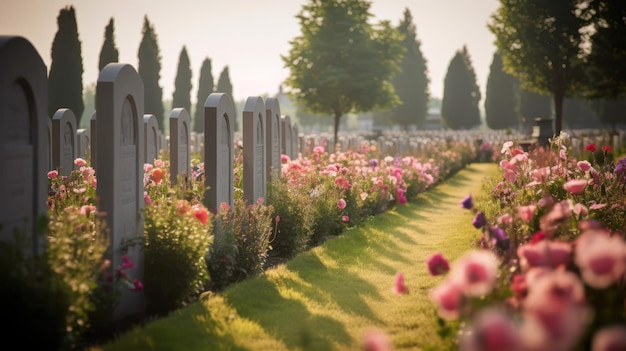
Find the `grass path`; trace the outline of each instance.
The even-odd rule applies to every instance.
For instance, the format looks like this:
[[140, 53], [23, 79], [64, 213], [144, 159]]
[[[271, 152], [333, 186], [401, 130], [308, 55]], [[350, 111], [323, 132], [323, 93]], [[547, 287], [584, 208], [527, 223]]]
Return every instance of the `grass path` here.
[[[395, 350], [445, 349], [438, 337], [434, 306], [428, 296], [429, 290], [441, 281], [442, 277], [431, 277], [426, 270], [425, 260], [434, 252], [439, 251], [452, 262], [468, 250], [480, 233], [471, 226], [472, 214], [460, 207], [460, 201], [468, 194], [480, 196], [485, 178], [499, 176], [496, 164], [473, 164], [438, 186], [405, 205], [384, 213], [306, 253], [257, 277], [240, 283], [217, 295], [207, 296], [200, 301], [169, 316], [128, 332], [113, 342], [93, 350], [324, 350], [362, 350], [361, 340], [364, 332], [373, 328], [385, 331], [393, 341]], [[409, 294], [400, 296], [391, 292], [396, 272], [403, 272]]]

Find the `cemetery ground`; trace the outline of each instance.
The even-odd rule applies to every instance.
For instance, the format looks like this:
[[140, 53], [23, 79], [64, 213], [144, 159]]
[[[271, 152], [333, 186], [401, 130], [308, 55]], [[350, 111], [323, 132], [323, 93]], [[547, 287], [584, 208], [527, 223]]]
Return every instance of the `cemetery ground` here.
[[[380, 331], [390, 336], [394, 350], [423, 349], [455, 349], [452, 338], [440, 338], [436, 308], [429, 297], [429, 291], [444, 278], [429, 275], [425, 261], [435, 251], [453, 260], [472, 248], [481, 232], [469, 225], [473, 215], [460, 206], [460, 202], [468, 193], [479, 199], [484, 190], [485, 179], [499, 177], [498, 165], [493, 163], [470, 164], [455, 175], [406, 204], [379, 215], [304, 253], [257, 276], [231, 286], [218, 293], [206, 293], [198, 302], [173, 312], [169, 316], [137, 325], [108, 342], [97, 346], [90, 346], [92, 350], [363, 350], [364, 333]], [[409, 293], [400, 295], [392, 291], [396, 273], [402, 273]]]

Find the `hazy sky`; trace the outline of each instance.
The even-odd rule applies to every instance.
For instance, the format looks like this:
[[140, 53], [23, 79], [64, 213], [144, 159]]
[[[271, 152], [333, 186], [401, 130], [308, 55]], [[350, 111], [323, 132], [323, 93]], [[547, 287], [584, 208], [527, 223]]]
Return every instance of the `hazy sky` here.
[[[161, 56], [161, 77], [160, 84], [164, 91], [164, 99], [171, 99], [181, 47], [186, 46], [192, 69], [192, 86], [191, 99], [195, 100], [202, 61], [208, 57], [211, 61], [215, 85], [223, 68], [228, 65], [235, 100], [242, 100], [250, 96], [267, 94], [273, 96], [289, 73], [280, 56], [289, 53], [291, 40], [301, 34], [301, 28], [295, 16], [308, 0], [180, 0], [168, 1], [146, 0], [77, 0], [71, 1], [49, 0], [0, 0], [0, 35], [21, 35], [28, 39], [38, 51], [49, 69], [52, 42], [58, 29], [57, 18], [61, 8], [72, 5], [75, 10], [84, 66], [83, 85], [97, 82], [99, 54], [104, 40], [104, 30], [110, 18], [114, 18], [115, 40], [121, 62], [130, 64], [137, 68], [138, 60], [137, 55], [140, 42], [144, 16], [154, 25]], [[397, 27], [407, 7], [411, 12], [429, 72], [431, 96], [443, 96], [443, 83], [448, 66], [456, 51], [467, 45], [483, 96], [494, 49], [494, 37], [486, 26], [498, 5], [498, 0], [373, 0], [370, 11], [376, 21], [389, 20]]]

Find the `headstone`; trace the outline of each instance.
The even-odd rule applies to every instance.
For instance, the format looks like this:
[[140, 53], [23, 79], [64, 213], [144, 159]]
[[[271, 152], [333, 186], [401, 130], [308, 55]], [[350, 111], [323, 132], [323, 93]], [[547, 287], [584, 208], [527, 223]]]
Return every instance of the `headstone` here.
[[243, 194], [244, 198], [248, 204], [255, 204], [259, 198], [265, 199], [266, 187], [266, 179], [267, 171], [265, 161], [266, 149], [265, 145], [266, 137], [265, 131], [266, 111], [262, 98], [253, 96], [248, 97], [244, 105], [242, 121], [243, 125]]
[[[144, 104], [144, 85], [136, 70], [130, 64], [110, 63], [101, 70], [98, 80], [96, 91], [96, 101], [98, 117], [97, 140], [98, 140], [96, 173], [98, 177], [97, 195], [99, 200], [99, 209], [105, 213], [107, 226], [111, 234], [111, 249], [112, 267], [117, 267], [122, 263], [121, 254], [118, 250], [123, 240], [143, 236], [143, 223], [141, 217], [144, 202], [143, 195], [144, 130], [143, 126]], [[114, 320], [145, 311], [145, 302], [142, 295], [123, 288], [120, 302], [114, 313]], [[128, 249], [127, 256], [136, 263], [135, 275], [138, 280], [143, 281], [143, 257], [139, 247]]]
[[549, 145], [549, 140], [554, 137], [553, 118], [534, 118], [535, 124], [533, 127], [532, 136], [536, 141], [540, 145], [545, 146]]
[[63, 108], [56, 111], [52, 118], [52, 149], [53, 169], [58, 169], [60, 175], [68, 176], [74, 168], [74, 161], [77, 157], [76, 128], [76, 118], [74, 114], [70, 109]]
[[291, 158], [291, 150], [292, 144], [291, 140], [292, 136], [291, 125], [291, 120], [290, 116], [286, 115], [287, 116], [281, 116], [281, 146], [282, 148], [281, 153], [286, 155]]
[[19, 36], [0, 36], [0, 131], [0, 164], [4, 169], [0, 174], [0, 222], [3, 226], [0, 230], [0, 240], [10, 240], [14, 229], [23, 229], [32, 239], [32, 254], [37, 254], [42, 251], [44, 240], [34, 232], [36, 219], [47, 212], [46, 204], [48, 185], [46, 174], [50, 169], [50, 150], [45, 140], [49, 138], [48, 127], [50, 120], [46, 113], [48, 106], [47, 69], [40, 55], [28, 40]]
[[154, 164], [154, 160], [159, 158], [159, 154], [160, 134], [157, 120], [155, 116], [151, 114], [145, 114], [143, 117], [144, 141], [143, 149], [144, 149], [143, 155], [144, 159], [144, 163]]
[[266, 161], [267, 173], [266, 178], [268, 181], [276, 178], [280, 176], [281, 164], [281, 143], [280, 139], [281, 133], [280, 129], [281, 125], [281, 120], [279, 100], [276, 98], [267, 98], [265, 104], [266, 112]]
[[96, 169], [97, 159], [97, 125], [96, 112], [94, 112], [90, 120], [90, 148], [91, 164], [92, 168]]
[[235, 111], [233, 99], [229, 94], [223, 93], [212, 93], [207, 98], [204, 105], [205, 131], [204, 134], [205, 185], [207, 188], [205, 195], [205, 204], [210, 210], [217, 209], [222, 202], [227, 203], [231, 208], [233, 205], [233, 175], [234, 153], [233, 148]]
[[298, 138], [299, 130], [298, 125], [294, 123], [291, 129], [292, 133], [291, 140], [291, 153], [290, 158], [293, 160], [298, 158], [299, 156], [298, 143]]
[[77, 148], [77, 157], [87, 160], [91, 157], [90, 154], [90, 131], [82, 128], [77, 130], [76, 134]]
[[174, 108], [170, 116], [169, 128], [170, 134], [170, 144], [169, 148], [170, 156], [170, 168], [171, 184], [176, 184], [178, 176], [180, 176], [187, 180], [190, 174], [190, 139], [191, 121], [190, 116], [187, 110], [183, 108]]

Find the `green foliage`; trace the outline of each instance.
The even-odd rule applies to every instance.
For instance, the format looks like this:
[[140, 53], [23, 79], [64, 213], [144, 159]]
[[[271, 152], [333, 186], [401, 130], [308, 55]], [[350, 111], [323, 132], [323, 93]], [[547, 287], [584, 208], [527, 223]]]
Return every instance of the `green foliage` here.
[[[215, 92], [220, 93], [225, 93], [229, 95], [234, 101], [233, 88], [232, 84], [230, 80], [229, 71], [229, 67], [225, 66], [221, 72], [218, 80]], [[239, 114], [235, 111], [234, 126], [234, 131], [241, 130], [238, 126], [238, 118], [235, 117]], [[236, 106], [233, 102], [233, 107], [234, 105], [236, 110]]]
[[58, 30], [53, 41], [51, 53], [51, 62], [48, 81], [48, 115], [52, 117], [58, 108], [69, 108], [73, 112], [77, 119], [77, 125], [80, 125], [80, 120], [84, 110], [83, 93], [83, 83], [82, 79], [83, 67], [81, 48], [76, 20], [75, 11], [73, 6], [69, 6], [60, 10], [59, 16], [57, 18], [58, 26]]
[[105, 36], [103, 44], [100, 52], [99, 61], [98, 67], [100, 72], [108, 63], [119, 62], [119, 53], [114, 40], [114, 19], [110, 18], [109, 22], [105, 29]]
[[175, 108], [184, 108], [191, 114], [191, 104], [190, 95], [192, 87], [191, 81], [192, 75], [188, 54], [185, 46], [183, 46], [179, 57], [178, 68], [175, 83], [175, 90], [173, 94], [172, 107]]
[[206, 257], [207, 265], [211, 279], [211, 288], [219, 290], [231, 284], [262, 273], [268, 255], [269, 245], [273, 231], [272, 221], [273, 207], [264, 205], [262, 201], [249, 205], [240, 197], [235, 197], [233, 209], [225, 203], [221, 203], [214, 227], [215, 239]]
[[371, 16], [369, 12], [370, 3], [362, 0], [329, 1], [319, 0], [312, 0], [305, 4], [297, 17], [300, 22], [302, 34], [291, 41], [292, 46], [288, 54], [282, 58], [290, 73], [285, 83], [290, 89], [288, 95], [314, 113], [334, 116], [334, 142], [336, 142], [341, 117], [348, 112], [363, 112], [392, 106], [399, 102], [390, 79], [399, 69], [398, 65], [403, 56], [399, 33], [386, 20], [372, 26], [368, 21]]
[[396, 73], [392, 81], [395, 90], [401, 102], [392, 110], [394, 122], [406, 128], [410, 125], [423, 126], [428, 111], [429, 89], [428, 87], [430, 82], [426, 65], [426, 60], [421, 51], [421, 42], [417, 39], [416, 28], [411, 14], [407, 7], [404, 13], [404, 17], [398, 27], [398, 31], [403, 35], [402, 44], [404, 50], [404, 54], [400, 66], [400, 71]]
[[208, 211], [202, 204], [202, 199], [199, 194], [203, 194], [202, 189], [188, 188], [182, 180], [173, 187], [169, 182], [170, 177], [164, 171], [170, 167], [165, 163], [155, 162], [159, 167], [151, 168], [147, 191], [151, 203], [144, 207], [144, 235], [141, 247], [144, 253], [144, 282], [147, 314], [164, 315], [191, 302], [196, 301], [209, 280], [205, 258], [213, 239], [211, 217]]
[[505, 71], [517, 77], [524, 89], [552, 95], [554, 99], [555, 115], [555, 134], [559, 134], [562, 128], [562, 106], [564, 98], [582, 92], [586, 87], [586, 76], [583, 61], [583, 48], [588, 33], [584, 29], [590, 22], [582, 16], [584, 5], [582, 0], [553, 1], [527, 0], [500, 0], [500, 6], [492, 17], [492, 22], [487, 25], [496, 38], [495, 42], [502, 57]]
[[267, 197], [267, 203], [273, 206], [275, 215], [279, 218], [278, 222], [274, 221], [273, 225], [274, 231], [269, 254], [273, 256], [290, 257], [298, 253], [302, 252], [307, 248], [313, 233], [313, 228], [315, 219], [312, 204], [312, 200], [306, 188], [302, 187], [295, 187], [284, 178], [279, 178], [269, 183], [268, 182]]
[[517, 97], [517, 113], [520, 120], [525, 128], [530, 129], [534, 126], [535, 123], [534, 118], [549, 118], [552, 114], [552, 99], [547, 95], [536, 93], [520, 87]]
[[204, 105], [209, 95], [213, 92], [214, 86], [214, 82], [212, 74], [212, 67], [210, 58], [205, 58], [202, 64], [200, 72], [197, 93], [196, 107], [193, 116], [193, 131], [197, 133], [204, 133]]
[[478, 105], [481, 98], [480, 92], [476, 82], [476, 77], [466, 47], [456, 52], [449, 65], [444, 82], [444, 91], [441, 110], [442, 118], [448, 128], [455, 130], [464, 129], [468, 129], [479, 126], [481, 123]]
[[163, 91], [159, 84], [161, 67], [161, 60], [160, 51], [158, 45], [157, 36], [153, 26], [145, 15], [142, 32], [142, 38], [138, 52], [138, 73], [144, 84], [144, 114], [152, 114], [156, 117], [158, 124], [160, 130], [164, 130], [164, 120]]
[[515, 109], [517, 94], [517, 79], [511, 75], [503, 71], [501, 55], [498, 52], [494, 53], [486, 88], [485, 109], [485, 114], [487, 126], [492, 129], [498, 129], [515, 128], [520, 124]]
[[3, 315], [10, 316], [10, 321], [3, 326], [3, 342], [34, 350], [57, 350], [70, 349], [68, 343], [67, 320], [71, 318], [69, 309], [72, 304], [70, 288], [61, 276], [54, 271], [52, 264], [46, 255], [36, 256], [27, 253], [32, 246], [32, 242], [28, 241], [24, 232], [16, 231], [12, 239], [0, 241], [0, 299], [2, 306]]

